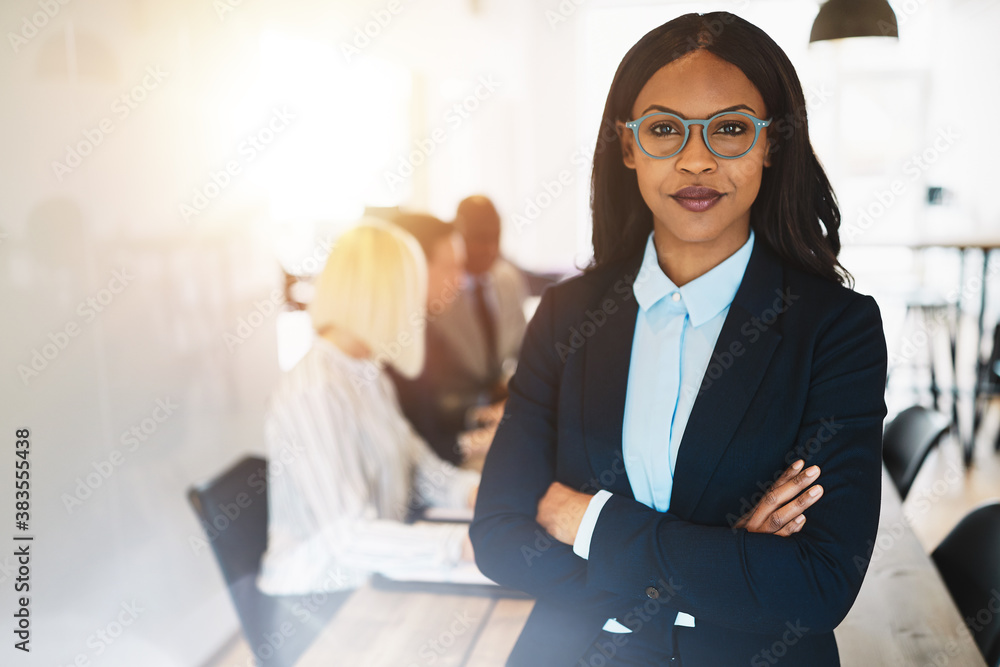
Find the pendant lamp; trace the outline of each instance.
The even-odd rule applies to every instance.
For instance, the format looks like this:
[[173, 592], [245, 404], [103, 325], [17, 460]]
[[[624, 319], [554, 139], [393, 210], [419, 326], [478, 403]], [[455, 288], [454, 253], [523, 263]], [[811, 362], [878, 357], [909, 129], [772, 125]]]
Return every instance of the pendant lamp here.
[[890, 37], [898, 39], [898, 27], [896, 17], [887, 0], [828, 0], [821, 7], [812, 27], [809, 42], [856, 37]]

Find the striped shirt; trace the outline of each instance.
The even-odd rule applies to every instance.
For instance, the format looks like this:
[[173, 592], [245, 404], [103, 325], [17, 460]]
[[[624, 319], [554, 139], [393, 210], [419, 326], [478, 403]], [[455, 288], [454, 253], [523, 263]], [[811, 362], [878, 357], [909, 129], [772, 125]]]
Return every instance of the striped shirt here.
[[465, 507], [471, 488], [480, 481], [477, 473], [461, 470], [437, 457], [403, 417], [394, 389], [386, 374], [372, 360], [352, 358], [326, 339], [318, 336], [308, 354], [283, 376], [268, 405], [265, 426], [268, 454], [268, 547], [263, 559], [257, 587], [271, 595], [354, 588], [364, 583], [372, 571], [403, 578], [407, 572], [452, 567], [459, 562], [466, 526], [453, 524], [409, 525], [402, 523], [412, 505]]

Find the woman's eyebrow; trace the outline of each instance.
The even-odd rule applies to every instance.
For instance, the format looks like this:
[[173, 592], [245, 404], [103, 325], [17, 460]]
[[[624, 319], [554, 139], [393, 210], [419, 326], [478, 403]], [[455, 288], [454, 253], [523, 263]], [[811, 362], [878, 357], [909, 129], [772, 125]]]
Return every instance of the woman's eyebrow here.
[[[683, 119], [687, 120], [687, 117], [680, 113], [667, 107], [659, 105], [651, 105], [638, 115], [642, 116], [645, 115], [651, 111], [659, 111], [673, 114]], [[710, 117], [720, 113], [742, 110], [746, 110], [754, 114], [758, 113], [750, 107], [744, 104], [739, 104], [733, 106], [718, 110], [707, 116]]]

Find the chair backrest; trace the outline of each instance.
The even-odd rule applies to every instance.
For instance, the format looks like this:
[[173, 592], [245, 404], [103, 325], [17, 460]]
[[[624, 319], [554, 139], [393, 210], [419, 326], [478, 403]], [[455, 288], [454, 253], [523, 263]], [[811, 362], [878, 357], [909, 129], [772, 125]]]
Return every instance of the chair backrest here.
[[931, 450], [949, 429], [951, 421], [948, 417], [936, 411], [920, 406], [913, 406], [901, 412], [887, 425], [883, 437], [883, 461], [902, 499], [906, 497], [924, 461]]
[[188, 496], [210, 543], [226, 582], [246, 640], [258, 664], [264, 667], [292, 667], [333, 617], [351, 594], [351, 590], [299, 595], [268, 596], [257, 589], [256, 580], [267, 544], [268, 511], [267, 462], [258, 457], [246, 457], [207, 484], [189, 490]]
[[256, 574], [259, 569], [261, 557], [266, 549], [268, 517], [266, 460], [255, 457], [246, 457], [206, 484], [189, 490], [189, 500], [201, 523], [227, 583], [230, 587], [243, 577]]
[[932, 553], [932, 557], [962, 616], [966, 621], [988, 665], [994, 667], [1000, 666], [1000, 503], [995, 502], [978, 508], [967, 514]]

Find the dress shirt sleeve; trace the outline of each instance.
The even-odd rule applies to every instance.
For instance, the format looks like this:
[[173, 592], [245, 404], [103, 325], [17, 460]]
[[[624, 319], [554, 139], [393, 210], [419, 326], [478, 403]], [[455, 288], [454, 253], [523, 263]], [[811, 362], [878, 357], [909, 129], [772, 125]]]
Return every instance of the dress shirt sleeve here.
[[[400, 443], [398, 453], [387, 451], [375, 465], [366, 464], [362, 448], [365, 441], [362, 431], [367, 420], [392, 418], [394, 405], [378, 406], [369, 401], [359, 410], [342, 400], [334, 387], [331, 391], [305, 393], [287, 402], [269, 424], [269, 457], [281, 464], [269, 478], [282, 509], [275, 517], [280, 523], [268, 527], [276, 535], [292, 535], [318, 557], [332, 556], [339, 565], [366, 571], [403, 571], [407, 568], [422, 570], [452, 566], [459, 561], [466, 529], [464, 525], [442, 524], [408, 525], [390, 518], [380, 517], [375, 495], [379, 489], [408, 478], [399, 468], [413, 459], [406, 456], [412, 446], [411, 439]], [[469, 485], [468, 477], [447, 470], [448, 465], [438, 459], [439, 465], [435, 467], [422, 460], [418, 463], [424, 472], [432, 471], [445, 482], [436, 488], [439, 496], [458, 495], [462, 484]], [[428, 449], [423, 459], [437, 458]], [[288, 448], [293, 446], [296, 451], [290, 457]]]
[[592, 535], [601, 511], [606, 502], [611, 498], [612, 494], [604, 489], [598, 491], [590, 501], [587, 509], [581, 521], [573, 546], [573, 551], [579, 556], [584, 559], [589, 559], [590, 546]]
[[390, 520], [342, 519], [325, 524], [322, 536], [339, 563], [351, 568], [374, 572], [389, 573], [398, 578], [408, 572], [425, 572], [429, 570], [444, 570], [456, 566], [460, 561], [466, 529], [463, 524], [419, 524], [409, 525]]

